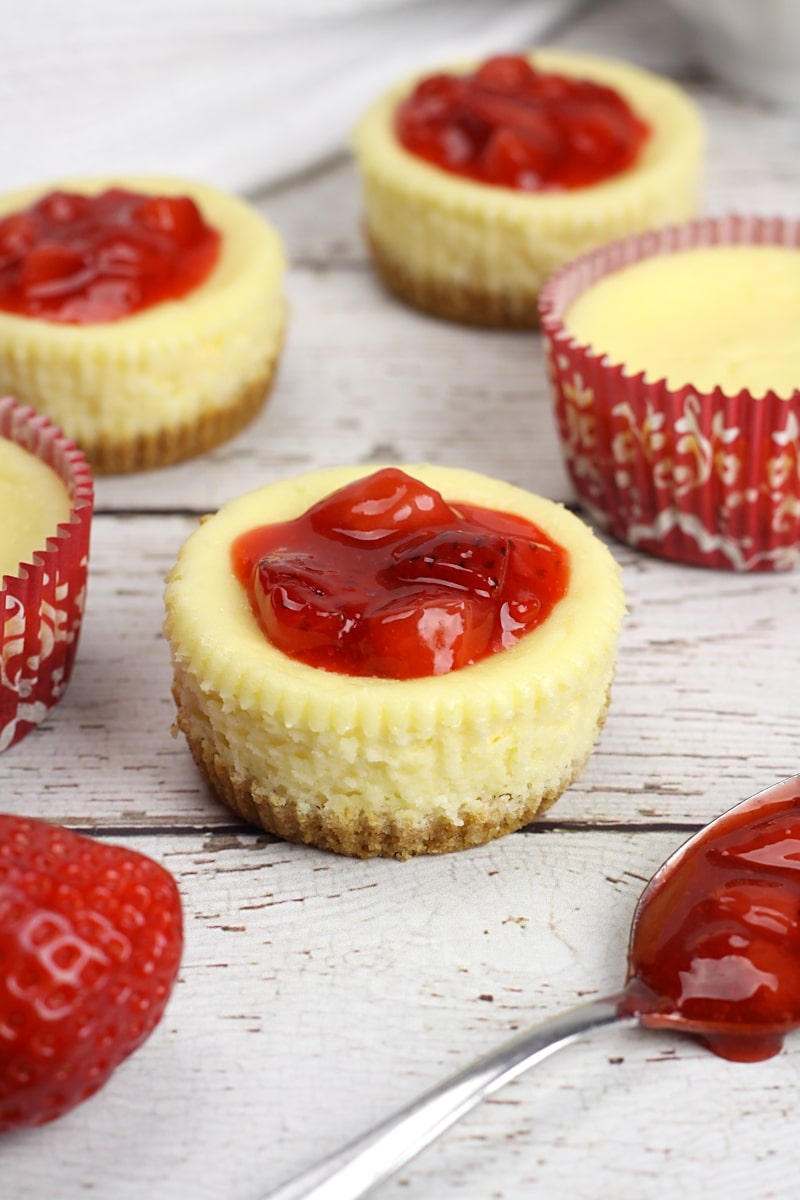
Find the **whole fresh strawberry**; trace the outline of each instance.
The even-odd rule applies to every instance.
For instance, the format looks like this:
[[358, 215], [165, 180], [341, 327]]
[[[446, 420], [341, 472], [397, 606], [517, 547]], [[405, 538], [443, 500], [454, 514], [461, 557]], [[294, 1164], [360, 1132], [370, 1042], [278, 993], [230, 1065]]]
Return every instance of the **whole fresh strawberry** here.
[[98, 1090], [118, 1065], [144, 1041], [159, 1022], [178, 971], [182, 947], [182, 914], [176, 883], [163, 867], [135, 851], [106, 845], [40, 821], [0, 814], [0, 1132], [41, 1124], [58, 1117]]

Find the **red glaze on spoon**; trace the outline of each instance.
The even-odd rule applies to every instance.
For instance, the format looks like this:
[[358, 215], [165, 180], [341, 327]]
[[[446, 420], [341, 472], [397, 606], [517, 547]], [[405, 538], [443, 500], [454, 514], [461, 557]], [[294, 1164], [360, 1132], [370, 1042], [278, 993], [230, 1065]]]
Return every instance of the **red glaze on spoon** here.
[[759, 794], [725, 814], [693, 838], [666, 862], [649, 884], [639, 902], [631, 936], [626, 1008], [648, 1027], [675, 1027], [695, 1035], [717, 1055], [736, 1061], [761, 1061], [779, 1052], [786, 1034], [800, 1025], [800, 778], [795, 778]]

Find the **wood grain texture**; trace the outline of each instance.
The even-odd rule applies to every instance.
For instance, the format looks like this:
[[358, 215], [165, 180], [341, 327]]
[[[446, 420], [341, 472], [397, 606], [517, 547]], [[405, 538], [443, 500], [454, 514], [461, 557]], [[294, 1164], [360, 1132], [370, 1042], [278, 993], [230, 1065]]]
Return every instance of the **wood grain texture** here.
[[[246, 432], [199, 460], [145, 475], [98, 480], [87, 611], [76, 669], [65, 699], [44, 725], [0, 759], [3, 809], [43, 817], [150, 852], [177, 875], [185, 905], [188, 943], [179, 982], [161, 1027], [100, 1095], [52, 1127], [4, 1138], [0, 1153], [1, 1200], [141, 1200], [254, 1200], [518, 1028], [620, 985], [633, 904], [649, 874], [687, 833], [746, 795], [800, 769], [800, 576], [735, 576], [678, 567], [613, 544], [629, 600], [609, 718], [585, 773], [539, 824], [487, 847], [431, 860], [358, 862], [286, 845], [245, 828], [207, 792], [181, 738], [173, 738], [169, 655], [161, 633], [163, 577], [200, 514], [263, 482], [336, 463], [427, 460], [477, 469], [569, 503], [573, 496], [560, 460], [539, 336], [464, 330], [408, 311], [382, 291], [369, 268], [361, 235], [358, 180], [345, 159], [255, 199], [281, 230], [289, 256], [290, 334], [271, 404]], [[500, 1092], [377, 1194], [389, 1200], [658, 1199], [669, 1196], [795, 1197], [797, 1038], [779, 1058], [754, 1066], [727, 1065], [683, 1038], [605, 1030]], [[703, 73], [668, 6], [604, 0], [562, 29], [557, 44], [636, 60], [681, 80], [703, 108], [709, 131], [707, 211], [800, 212], [800, 121], [725, 92]]]

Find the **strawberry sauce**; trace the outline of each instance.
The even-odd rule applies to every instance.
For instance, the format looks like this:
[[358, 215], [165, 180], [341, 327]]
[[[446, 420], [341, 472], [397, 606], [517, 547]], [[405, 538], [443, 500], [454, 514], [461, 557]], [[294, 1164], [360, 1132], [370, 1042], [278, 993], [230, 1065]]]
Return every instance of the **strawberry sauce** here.
[[0, 218], [0, 310], [58, 323], [84, 325], [115, 321], [165, 301], [184, 297], [206, 279], [219, 258], [220, 234], [206, 223], [191, 197], [146, 195], [114, 187], [96, 196], [57, 191], [45, 195], [29, 208]]
[[395, 128], [398, 139], [407, 150], [441, 169], [482, 183], [533, 192], [564, 191], [593, 185], [629, 169], [635, 162], [650, 130], [620, 95], [611, 88], [592, 81], [540, 73], [522, 56], [500, 56], [487, 60], [476, 72], [465, 75], [437, 74], [422, 80], [396, 111]]
[[232, 549], [233, 569], [248, 593], [254, 614], [269, 640], [288, 655], [312, 666], [349, 675], [403, 679], [442, 674], [463, 667], [510, 646], [545, 620], [568, 587], [568, 553], [523, 518], [462, 503], [449, 503], [437, 492], [395, 468], [386, 468], [343, 487], [294, 520], [260, 527], [239, 536]]
[[736, 1061], [760, 1061], [779, 1053], [785, 1034], [800, 1025], [800, 789], [773, 802], [766, 799], [730, 813], [689, 844], [686, 851], [646, 893], [632, 935], [629, 958], [629, 1011], [641, 1013], [641, 1023], [653, 1027], [675, 1027], [693, 1033], [717, 1055]]

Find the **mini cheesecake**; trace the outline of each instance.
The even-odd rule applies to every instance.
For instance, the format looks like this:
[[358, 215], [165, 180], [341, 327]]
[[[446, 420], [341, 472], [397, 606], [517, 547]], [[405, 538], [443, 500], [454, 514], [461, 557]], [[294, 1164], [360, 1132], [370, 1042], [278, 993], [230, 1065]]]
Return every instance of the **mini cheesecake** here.
[[[413, 306], [446, 318], [484, 326], [532, 327], [538, 324], [536, 299], [545, 279], [571, 258], [609, 240], [688, 217], [698, 209], [704, 137], [700, 116], [693, 102], [673, 83], [634, 66], [592, 56], [538, 49], [528, 57], [537, 72], [567, 80], [585, 80], [612, 89], [649, 133], [629, 166], [595, 183], [564, 188], [547, 185], [541, 191], [498, 185], [453, 173], [405, 148], [397, 134], [397, 115], [420, 81], [414, 78], [391, 90], [368, 110], [354, 132], [354, 150], [363, 181], [364, 225], [375, 268], [389, 289]], [[454, 74], [468, 74], [474, 67], [453, 68]]]
[[785, 571], [800, 566], [800, 471], [798, 467], [798, 430], [800, 426], [800, 221], [733, 214], [654, 231], [600, 248], [566, 266], [546, 286], [539, 301], [556, 416], [565, 462], [585, 513], [605, 530], [644, 551], [691, 565], [738, 571]]
[[350, 855], [404, 857], [468, 848], [518, 828], [549, 807], [579, 775], [589, 757], [607, 709], [624, 604], [618, 569], [606, 548], [581, 521], [560, 506], [509, 485], [463, 470], [417, 465], [404, 470], [446, 499], [524, 518], [561, 548], [569, 561], [568, 586], [544, 620], [510, 646], [453, 671], [412, 678], [358, 676], [310, 665], [274, 646], [260, 624], [247, 591], [232, 568], [232, 549], [251, 529], [300, 517], [312, 506], [370, 472], [362, 468], [330, 469], [276, 483], [233, 501], [205, 521], [184, 545], [166, 585], [166, 634], [171, 647], [178, 728], [184, 733], [196, 762], [218, 796], [245, 819], [281, 837]]
[[[115, 188], [141, 194], [145, 199], [189, 197], [218, 240], [218, 254], [208, 274], [185, 292], [111, 320], [51, 319], [43, 302], [41, 316], [0, 307], [0, 393], [9, 392], [48, 416], [81, 447], [98, 473], [115, 473], [163, 466], [201, 453], [236, 434], [255, 416], [268, 396], [282, 344], [286, 310], [282, 290], [283, 254], [278, 235], [254, 209], [238, 199], [205, 186], [173, 179], [116, 177], [102, 180], [80, 180], [32, 188], [0, 198], [0, 272], [17, 270], [19, 218], [49, 194], [96, 197]], [[124, 288], [129, 247], [101, 250], [118, 256], [109, 288]], [[49, 274], [38, 291], [45, 299], [73, 283], [52, 276], [52, 263], [46, 263]]]

